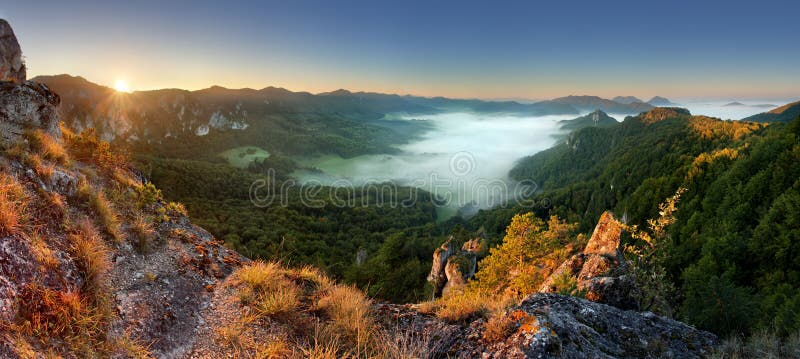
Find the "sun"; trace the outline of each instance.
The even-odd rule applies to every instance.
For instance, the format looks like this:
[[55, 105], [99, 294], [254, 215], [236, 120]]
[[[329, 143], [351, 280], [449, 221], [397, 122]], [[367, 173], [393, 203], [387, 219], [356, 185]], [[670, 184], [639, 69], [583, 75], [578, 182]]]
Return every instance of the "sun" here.
[[121, 79], [117, 80], [114, 86], [115, 90], [119, 92], [121, 92], [130, 93], [131, 91], [126, 81]]

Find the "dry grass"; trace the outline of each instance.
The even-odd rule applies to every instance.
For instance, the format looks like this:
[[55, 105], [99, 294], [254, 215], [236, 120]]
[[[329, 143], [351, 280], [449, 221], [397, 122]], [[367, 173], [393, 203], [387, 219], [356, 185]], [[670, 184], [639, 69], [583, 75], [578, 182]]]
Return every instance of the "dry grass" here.
[[28, 239], [30, 243], [32, 252], [38, 263], [48, 269], [53, 269], [57, 267], [59, 263], [59, 261], [54, 252], [49, 246], [45, 239], [37, 230], [28, 235]]
[[63, 165], [67, 165], [69, 162], [69, 157], [62, 144], [45, 133], [41, 130], [28, 131], [25, 136], [28, 140], [32, 149], [46, 159], [50, 160]]
[[80, 197], [86, 201], [95, 213], [99, 221], [108, 235], [116, 241], [122, 240], [121, 222], [117, 213], [113, 206], [102, 191], [95, 191], [88, 183], [84, 182], [79, 185], [78, 192]]
[[134, 243], [134, 247], [141, 253], [146, 253], [155, 235], [155, 232], [153, 226], [153, 221], [149, 218], [142, 215], [139, 215], [131, 222], [130, 229], [133, 235]]
[[372, 302], [358, 289], [353, 287], [340, 285], [332, 288], [320, 299], [316, 305], [317, 308], [323, 310], [329, 318], [329, 325], [343, 335], [344, 339], [350, 344], [354, 345], [357, 352], [367, 351], [371, 346], [376, 329], [376, 325], [372, 319], [370, 307]]
[[505, 339], [513, 332], [515, 321], [509, 316], [504, 313], [497, 313], [489, 318], [485, 325], [485, 329], [482, 336], [485, 341], [492, 342], [497, 342]]
[[273, 289], [260, 293], [258, 293], [254, 303], [254, 307], [259, 314], [274, 317], [284, 317], [290, 315], [296, 310], [300, 303], [300, 298], [301, 290], [293, 283], [278, 279], [277, 285]]
[[84, 290], [95, 295], [99, 295], [105, 292], [106, 288], [106, 278], [111, 266], [110, 256], [110, 252], [107, 246], [92, 223], [88, 219], [84, 219], [78, 222], [77, 230], [72, 233], [68, 236], [75, 261], [84, 277]]
[[71, 349], [79, 349], [82, 353], [87, 348], [98, 347], [98, 342], [104, 338], [108, 317], [104, 311], [91, 304], [91, 300], [77, 291], [57, 291], [35, 284], [29, 284], [23, 288], [19, 296], [20, 300], [20, 307], [18, 313], [21, 324], [16, 328], [18, 332], [24, 335], [37, 337], [42, 340], [49, 341], [56, 338], [64, 338]]
[[515, 303], [519, 299], [513, 296], [493, 295], [485, 294], [471, 287], [467, 287], [464, 291], [449, 293], [443, 297], [433, 301], [424, 302], [417, 305], [419, 311], [428, 314], [434, 314], [438, 317], [446, 321], [453, 322], [464, 322], [479, 317], [488, 317], [499, 315]]
[[0, 236], [14, 235], [19, 233], [26, 218], [27, 196], [24, 189], [20, 183], [13, 177], [2, 174], [0, 174]]
[[142, 344], [138, 341], [134, 339], [127, 332], [124, 335], [116, 338], [110, 343], [114, 350], [115, 357], [121, 357], [135, 359], [149, 359], [154, 358], [149, 349], [149, 347]]
[[432, 358], [430, 351], [430, 343], [431, 337], [427, 334], [419, 333], [409, 329], [405, 330], [397, 329], [393, 331], [381, 330], [376, 337], [376, 341], [378, 344], [378, 351], [374, 356], [380, 358], [406, 358], [425, 359]]
[[[336, 284], [319, 270], [312, 267], [289, 269], [278, 263], [256, 261], [239, 269], [232, 275], [231, 279], [240, 303], [255, 312], [255, 319], [242, 319], [215, 330], [219, 341], [235, 351], [237, 355], [270, 358], [425, 358], [428, 341], [414, 333], [384, 331], [375, 320], [371, 309], [372, 301], [355, 287]], [[265, 325], [278, 325], [289, 333], [293, 333], [292, 337], [276, 341], [263, 339], [257, 344], [253, 342], [252, 334], [247, 329], [254, 325]], [[294, 350], [290, 352], [287, 339], [292, 341]]]
[[301, 279], [309, 282], [313, 283], [315, 287], [314, 289], [318, 291], [327, 291], [335, 285], [334, 281], [329, 278], [317, 268], [310, 266], [305, 266], [295, 271], [296, 276]]

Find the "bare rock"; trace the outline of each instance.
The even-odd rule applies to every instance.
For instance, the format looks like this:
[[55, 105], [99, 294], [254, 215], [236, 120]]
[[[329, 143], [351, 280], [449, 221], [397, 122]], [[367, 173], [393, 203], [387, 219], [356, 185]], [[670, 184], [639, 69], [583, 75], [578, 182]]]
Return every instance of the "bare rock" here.
[[58, 107], [60, 103], [60, 97], [43, 84], [28, 81], [19, 83], [11, 82], [0, 82], [0, 133], [3, 141], [15, 141], [26, 129], [33, 128], [41, 129], [51, 136], [57, 139], [62, 138], [59, 126]]
[[453, 243], [452, 235], [442, 246], [434, 251], [432, 268], [427, 280], [432, 283], [434, 290], [434, 296], [439, 296], [453, 289], [463, 287], [468, 279], [474, 277], [477, 267], [477, 255], [481, 247], [481, 240], [478, 238], [467, 241], [463, 244], [461, 249], [458, 251]]
[[537, 293], [528, 297], [519, 304], [509, 309], [505, 314], [512, 322], [512, 329], [505, 337], [491, 342], [482, 338], [486, 328], [486, 321], [480, 318], [469, 323], [448, 323], [431, 315], [418, 312], [410, 305], [378, 304], [375, 309], [378, 320], [388, 328], [397, 328], [403, 331], [414, 333], [419, 341], [427, 345], [427, 357], [436, 358], [678, 358], [699, 358], [709, 356], [718, 341], [714, 335], [673, 320], [661, 317], [649, 312], [641, 313], [629, 311], [579, 298], [554, 294]]
[[572, 256], [556, 269], [543, 283], [538, 292], [549, 293], [555, 292], [559, 289], [555, 287], [556, 280], [565, 275], [571, 276], [576, 280], [578, 288], [586, 291], [586, 298], [590, 300], [611, 305], [625, 309], [638, 309], [638, 303], [635, 298], [637, 287], [635, 282], [628, 272], [629, 267], [622, 254], [620, 246], [620, 239], [624, 228], [623, 224], [616, 220], [610, 211], [606, 211], [602, 215], [592, 235], [583, 252]]
[[6, 20], [0, 19], [0, 81], [9, 81], [22, 82], [26, 80], [26, 68], [22, 58], [22, 51], [15, 35], [10, 25]]

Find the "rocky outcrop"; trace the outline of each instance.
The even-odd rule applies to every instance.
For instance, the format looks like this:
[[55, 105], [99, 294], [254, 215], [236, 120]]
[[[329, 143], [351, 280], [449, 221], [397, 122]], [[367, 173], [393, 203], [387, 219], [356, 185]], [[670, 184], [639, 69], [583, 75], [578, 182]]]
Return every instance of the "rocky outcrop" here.
[[629, 265], [624, 258], [620, 246], [620, 239], [623, 232], [624, 225], [615, 219], [613, 213], [607, 211], [602, 214], [592, 235], [583, 252], [573, 255], [555, 270], [541, 285], [539, 291], [545, 293], [555, 292], [559, 289], [554, 286], [558, 279], [564, 276], [572, 277], [576, 281], [578, 289], [586, 291], [586, 299], [611, 305], [625, 309], [639, 309], [635, 297], [637, 289], [634, 279], [628, 272]]
[[57, 109], [60, 102], [60, 97], [51, 91], [45, 85], [29, 81], [27, 82], [0, 82], [0, 135], [3, 141], [15, 141], [26, 129], [33, 128], [41, 129], [55, 138], [60, 138], [59, 118]]
[[22, 82], [26, 80], [26, 68], [22, 58], [22, 51], [15, 35], [11, 27], [7, 21], [0, 19], [0, 81], [7, 81]]
[[474, 276], [477, 269], [477, 255], [480, 250], [481, 244], [481, 240], [477, 238], [468, 241], [463, 244], [460, 250], [456, 250], [452, 235], [447, 241], [434, 251], [432, 269], [427, 279], [432, 285], [434, 289], [434, 296], [439, 296], [455, 288], [459, 288], [466, 284], [466, 281]]
[[698, 330], [682, 323], [646, 312], [638, 313], [574, 297], [552, 294], [538, 293], [528, 297], [519, 304], [509, 309], [505, 315], [510, 324], [509, 334], [499, 340], [491, 341], [484, 339], [487, 325], [485, 319], [478, 319], [469, 324], [448, 323], [429, 315], [419, 313], [413, 306], [380, 305], [376, 308], [383, 322], [389, 326], [398, 326], [417, 335], [419, 341], [426, 343], [431, 358], [449, 357], [454, 358], [698, 358], [708, 356], [718, 341], [713, 334]]

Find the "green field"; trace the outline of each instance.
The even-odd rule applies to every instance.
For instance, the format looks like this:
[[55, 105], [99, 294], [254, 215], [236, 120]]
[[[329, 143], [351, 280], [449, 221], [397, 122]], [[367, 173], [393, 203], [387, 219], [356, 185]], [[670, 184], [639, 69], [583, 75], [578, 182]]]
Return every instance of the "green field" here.
[[270, 153], [267, 151], [255, 146], [244, 146], [230, 149], [219, 154], [220, 156], [226, 159], [230, 165], [239, 168], [247, 168], [253, 161], [270, 157]]

